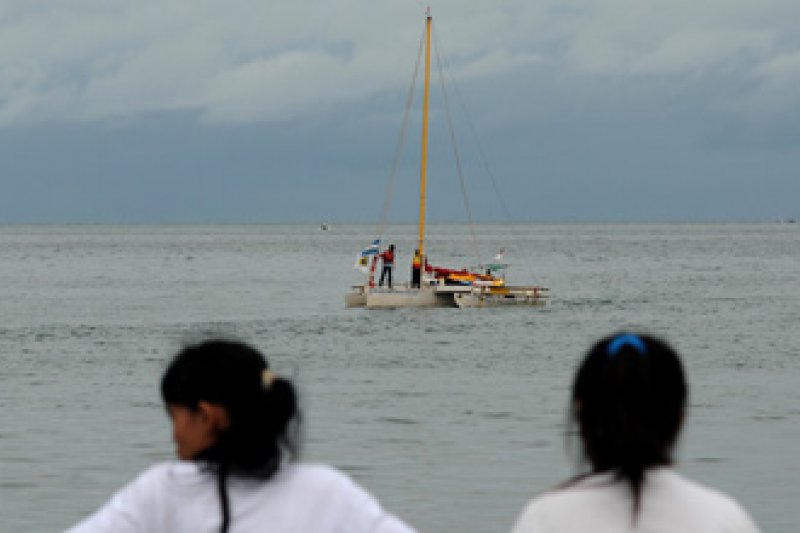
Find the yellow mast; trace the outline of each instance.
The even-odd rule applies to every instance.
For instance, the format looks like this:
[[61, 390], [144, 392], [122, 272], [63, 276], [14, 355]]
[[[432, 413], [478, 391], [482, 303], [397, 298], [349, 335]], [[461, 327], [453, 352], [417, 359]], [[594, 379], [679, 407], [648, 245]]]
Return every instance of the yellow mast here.
[[426, 30], [424, 92], [423, 107], [421, 150], [420, 187], [419, 232], [418, 248], [421, 255], [424, 256], [424, 239], [425, 217], [426, 195], [427, 160], [428, 136], [428, 118], [430, 75], [430, 56], [431, 28], [432, 18], [430, 14], [430, 8], [428, 8], [426, 16]]

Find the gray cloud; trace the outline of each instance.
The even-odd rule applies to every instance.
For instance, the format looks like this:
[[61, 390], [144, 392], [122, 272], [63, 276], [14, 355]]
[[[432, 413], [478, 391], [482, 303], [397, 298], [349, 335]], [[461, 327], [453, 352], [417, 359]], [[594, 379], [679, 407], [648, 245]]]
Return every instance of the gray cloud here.
[[[0, 34], [0, 124], [7, 127], [31, 122], [100, 120], [151, 112], [193, 110], [209, 123], [272, 121], [322, 112], [329, 107], [357, 102], [370, 95], [405, 87], [412, 62], [410, 54], [420, 34], [422, 4], [388, 5], [350, 1], [333, 3], [309, 1], [264, 4], [250, 1], [173, 0], [126, 2], [86, 1], [63, 3], [4, 3], [1, 13], [3, 30]], [[535, 3], [512, 1], [476, 3], [466, 10], [458, 0], [434, 3], [437, 24], [455, 73], [468, 81], [500, 76], [514, 84], [516, 75], [535, 64], [549, 64], [552, 74], [580, 86], [589, 76], [595, 84], [619, 77], [657, 77], [663, 83], [684, 84], [686, 78], [712, 79], [723, 74], [731, 87], [719, 87], [721, 99], [776, 112], [797, 106], [791, 90], [800, 75], [800, 31], [790, 21], [800, 20], [800, 4], [779, 0], [753, 2], [712, 0], [639, 2], [624, 0], [597, 2], [582, 0]]]
[[[293, 2], [174, 0], [27, 2], [0, 0], [0, 172], [7, 192], [0, 201], [2, 221], [146, 221], [375, 220], [389, 166], [422, 29], [424, 2], [305, 1]], [[432, 1], [436, 32], [459, 92], [451, 93], [456, 109], [464, 98], [512, 212], [533, 220], [756, 219], [796, 215], [797, 169], [800, 164], [800, 105], [795, 92], [800, 80], [800, 5], [794, 0], [649, 0], [568, 0], [472, 2]], [[461, 205], [447, 206], [456, 188], [440, 96], [434, 95], [430, 185], [431, 217], [441, 220], [463, 220]], [[394, 219], [412, 219], [416, 203], [412, 188], [398, 185]], [[475, 175], [477, 147], [462, 146], [469, 181], [484, 199], [492, 193]], [[400, 173], [406, 181], [418, 169], [418, 141], [409, 137]], [[475, 202], [477, 218], [503, 220], [503, 214]], [[458, 136], [469, 142], [469, 128], [456, 116]], [[410, 132], [419, 132], [415, 113]]]

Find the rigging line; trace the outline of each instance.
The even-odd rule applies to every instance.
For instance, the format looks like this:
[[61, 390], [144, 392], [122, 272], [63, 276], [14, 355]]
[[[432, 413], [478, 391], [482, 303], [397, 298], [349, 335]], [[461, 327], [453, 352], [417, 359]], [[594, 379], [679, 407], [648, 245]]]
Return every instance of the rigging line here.
[[461, 160], [457, 145], [449, 103], [449, 100], [444, 81], [443, 64], [440, 55], [440, 45], [437, 34], [434, 27], [434, 38], [436, 46], [436, 56], [440, 82], [447, 119], [449, 133], [462, 193], [474, 250], [476, 256], [477, 264], [481, 263], [478, 241], [474, 226], [474, 222], [466, 188]]
[[[494, 174], [491, 169], [484, 149], [480, 140], [464, 99], [452, 74], [452, 70], [447, 62], [447, 56], [443, 53], [445, 59], [447, 70], [450, 75], [450, 81], [463, 112], [476, 146], [485, 170], [488, 176], [501, 208], [508, 222], [511, 226], [511, 234], [518, 243], [521, 239], [522, 232], [518, 230], [517, 224], [513, 223], [511, 214], [502, 194]], [[526, 272], [531, 280], [536, 280], [528, 262], [525, 263]]]
[[424, 30], [421, 38], [416, 61], [411, 82], [408, 89], [407, 94], [403, 119], [397, 141], [386, 194], [377, 233], [379, 239], [382, 239], [394, 190], [394, 186], [401, 156], [404, 148], [408, 123], [415, 92], [424, 43]]

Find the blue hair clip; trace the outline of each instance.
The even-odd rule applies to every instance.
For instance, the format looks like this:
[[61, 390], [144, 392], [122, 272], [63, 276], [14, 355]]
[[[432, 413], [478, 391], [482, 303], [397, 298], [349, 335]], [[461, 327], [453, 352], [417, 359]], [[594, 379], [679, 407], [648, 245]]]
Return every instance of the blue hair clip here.
[[639, 336], [629, 333], [623, 333], [613, 338], [609, 343], [607, 347], [607, 352], [610, 357], [616, 356], [621, 349], [626, 346], [633, 346], [640, 355], [644, 355], [646, 352], [646, 346], [643, 340]]

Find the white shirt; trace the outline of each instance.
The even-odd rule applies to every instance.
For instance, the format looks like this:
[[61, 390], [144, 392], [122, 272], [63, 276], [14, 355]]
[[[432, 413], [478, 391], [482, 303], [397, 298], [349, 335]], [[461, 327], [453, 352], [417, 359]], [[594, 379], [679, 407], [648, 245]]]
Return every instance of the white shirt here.
[[632, 494], [629, 483], [615, 479], [611, 474], [593, 475], [565, 488], [550, 491], [532, 500], [518, 518], [512, 533], [758, 533], [758, 529], [748, 515], [734, 500], [723, 494], [690, 481], [669, 468], [656, 468], [648, 472], [642, 489], [639, 513], [634, 524]]
[[[230, 533], [270, 532], [349, 533], [413, 533], [413, 529], [383, 510], [375, 498], [338, 470], [320, 465], [289, 464], [283, 467], [266, 482], [232, 477], [226, 480], [230, 504]], [[213, 533], [218, 533], [221, 525], [221, 513], [215, 475], [203, 471], [196, 463], [185, 461], [169, 461], [149, 468], [113, 496], [101, 509], [68, 531], [72, 533]]]

